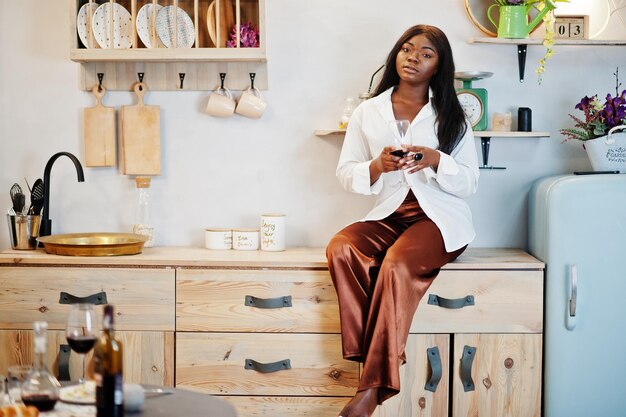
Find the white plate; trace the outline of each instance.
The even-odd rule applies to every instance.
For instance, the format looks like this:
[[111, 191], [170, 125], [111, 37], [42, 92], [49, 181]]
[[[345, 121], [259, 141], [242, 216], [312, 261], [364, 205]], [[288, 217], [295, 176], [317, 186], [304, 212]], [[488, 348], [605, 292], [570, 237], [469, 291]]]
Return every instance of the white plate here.
[[156, 9], [156, 15], [164, 7], [158, 4], [157, 3], [153, 9], [153, 3], [149, 3], [140, 8], [136, 20], [136, 24], [137, 32], [142, 42], [147, 48], [151, 48], [160, 47], [165, 47], [165, 46], [156, 34], [154, 39], [152, 36], [154, 24], [153, 17], [153, 10]]
[[[92, 8], [91, 15], [95, 14], [96, 9], [98, 8], [98, 4], [94, 2], [95, 3], [88, 3], [84, 4], [79, 10], [77, 17], [77, 31], [80, 39], [83, 44], [86, 48], [101, 48], [93, 38], [91, 31], [91, 22], [89, 14], [89, 4], [91, 4]], [[90, 39], [92, 46], [89, 45]]]
[[95, 38], [101, 48], [127, 49], [132, 47], [132, 18], [130, 13], [121, 5], [117, 3], [113, 3], [113, 42], [111, 42], [110, 35], [110, 17], [111, 3], [107, 2], [98, 7], [93, 15], [92, 28]]
[[60, 388], [60, 392], [59, 399], [64, 402], [74, 404], [95, 404], [95, 381], [86, 381], [84, 385], [74, 385]]
[[[176, 35], [174, 32], [174, 6], [165, 6], [158, 13], [156, 21], [156, 30], [159, 37], [165, 46], [171, 49], [174, 45], [174, 38]], [[177, 48], [191, 48], [195, 39], [195, 34], [194, 25], [189, 15], [182, 9], [178, 6], [177, 11]]]

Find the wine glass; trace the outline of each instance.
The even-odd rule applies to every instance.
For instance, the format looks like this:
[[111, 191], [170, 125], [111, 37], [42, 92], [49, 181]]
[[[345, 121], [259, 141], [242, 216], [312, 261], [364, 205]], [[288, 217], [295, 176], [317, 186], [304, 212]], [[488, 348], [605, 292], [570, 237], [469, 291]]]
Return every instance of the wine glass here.
[[73, 304], [69, 313], [66, 332], [66, 337], [71, 349], [82, 356], [82, 376], [79, 380], [79, 384], [85, 384], [85, 377], [86, 355], [95, 345], [97, 335], [96, 322], [93, 304], [87, 304], [79, 303]]
[[[410, 121], [405, 119], [398, 119], [390, 122], [390, 128], [392, 132], [393, 145], [397, 148], [391, 152], [392, 155], [400, 157], [404, 157], [408, 154], [408, 150], [402, 147], [402, 144], [411, 144], [412, 142], [411, 138]], [[402, 183], [407, 185], [404, 172], [401, 172], [402, 178]]]

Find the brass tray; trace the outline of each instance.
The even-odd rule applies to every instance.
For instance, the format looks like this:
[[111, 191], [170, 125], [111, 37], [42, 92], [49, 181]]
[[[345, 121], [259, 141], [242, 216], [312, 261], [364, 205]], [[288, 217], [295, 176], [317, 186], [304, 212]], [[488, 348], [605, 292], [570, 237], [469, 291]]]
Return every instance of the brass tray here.
[[46, 252], [50, 254], [72, 256], [105, 256], [132, 255], [141, 253], [143, 249], [144, 243], [148, 240], [147, 236], [135, 234], [115, 233], [75, 233], [73, 234], [63, 234], [40, 237], [36, 239], [43, 244]]

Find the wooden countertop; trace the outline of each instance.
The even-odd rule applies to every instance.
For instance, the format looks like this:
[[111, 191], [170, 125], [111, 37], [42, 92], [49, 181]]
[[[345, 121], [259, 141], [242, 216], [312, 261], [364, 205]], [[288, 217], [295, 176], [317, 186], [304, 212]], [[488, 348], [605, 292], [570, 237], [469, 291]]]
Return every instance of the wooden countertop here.
[[[51, 255], [40, 249], [33, 251], [6, 250], [0, 254], [0, 267], [17, 266], [49, 266], [136, 268], [147, 267], [168, 268], [286, 268], [327, 269], [327, 265], [324, 248], [291, 248], [282, 252], [224, 250], [223, 251], [192, 247], [155, 247], [145, 248], [142, 254], [127, 256], [97, 257], [80, 257]], [[447, 265], [442, 269], [531, 269], [535, 270], [544, 268], [544, 263], [519, 249], [495, 248], [469, 248], [454, 262]]]

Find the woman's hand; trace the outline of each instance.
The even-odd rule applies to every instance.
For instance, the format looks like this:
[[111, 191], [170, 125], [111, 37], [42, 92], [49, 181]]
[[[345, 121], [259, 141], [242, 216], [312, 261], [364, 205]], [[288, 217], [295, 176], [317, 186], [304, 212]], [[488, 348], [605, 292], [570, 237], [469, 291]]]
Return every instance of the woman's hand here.
[[[377, 166], [375, 167], [381, 172], [379, 173], [384, 173], [398, 170], [403, 168], [403, 158], [391, 154], [392, 151], [397, 150], [397, 148], [390, 146], [384, 147], [380, 154], [373, 163]], [[403, 147], [404, 150], [408, 152], [407, 147]]]
[[[403, 149], [407, 149], [410, 153], [399, 161], [402, 169], [408, 170], [408, 175], [426, 168], [431, 167], [436, 171], [440, 160], [440, 156], [439, 152], [431, 148], [419, 146], [403, 145]], [[422, 155], [421, 159], [417, 160], [414, 158], [417, 153]]]

